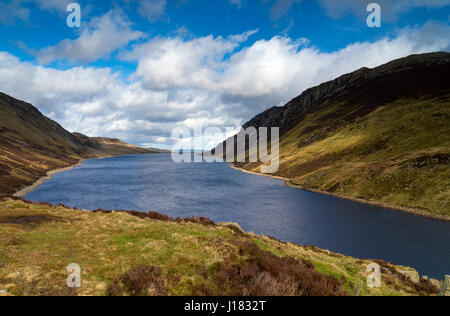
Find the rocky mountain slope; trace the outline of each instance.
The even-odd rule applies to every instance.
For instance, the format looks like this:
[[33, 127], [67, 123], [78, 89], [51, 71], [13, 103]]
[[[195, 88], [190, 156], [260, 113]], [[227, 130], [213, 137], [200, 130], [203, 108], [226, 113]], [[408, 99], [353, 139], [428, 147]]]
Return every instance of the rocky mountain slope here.
[[126, 154], [154, 153], [160, 151], [136, 147], [115, 139], [99, 138], [91, 138], [78, 133], [71, 133], [67, 131], [57, 123], [41, 114], [35, 107], [30, 104], [13, 98], [5, 94], [0, 93], [0, 195], [10, 195], [22, 187], [29, 185], [46, 174], [48, 170], [70, 166], [83, 159]]
[[[435, 214], [446, 217], [450, 215], [450, 53], [435, 53], [409, 56], [372, 69], [364, 68], [308, 90], [282, 107], [274, 107], [258, 115], [243, 126], [246, 127], [280, 127], [280, 168], [275, 175], [289, 178], [291, 183], [307, 189], [323, 191], [342, 196], [383, 203], [390, 206], [415, 209], [427, 214]], [[241, 163], [236, 165], [249, 171], [260, 172], [261, 163]]]

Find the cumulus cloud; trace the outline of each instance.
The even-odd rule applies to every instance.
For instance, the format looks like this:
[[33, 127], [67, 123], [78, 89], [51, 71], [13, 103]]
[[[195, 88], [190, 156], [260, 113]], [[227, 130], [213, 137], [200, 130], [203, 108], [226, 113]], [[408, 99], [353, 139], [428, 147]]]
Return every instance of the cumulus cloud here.
[[[135, 46], [125, 57], [137, 63], [137, 71], [124, 82], [121, 75], [106, 68], [78, 67], [65, 70], [59, 70], [24, 62], [6, 52], [0, 53], [0, 86], [4, 92], [32, 103], [70, 130], [77, 131], [93, 136], [101, 135], [121, 138], [136, 144], [155, 146], [171, 145], [173, 141], [170, 137], [173, 128], [183, 126], [191, 128], [198, 126], [238, 127], [261, 111], [275, 105], [282, 105], [308, 88], [364, 66], [374, 67], [394, 59], [411, 54], [443, 50], [450, 51], [449, 26], [431, 23], [419, 28], [401, 30], [393, 38], [383, 38], [373, 42], [354, 43], [340, 50], [325, 53], [313, 47], [304, 39], [295, 40], [279, 36], [246, 45], [245, 41], [253, 32], [225, 38], [209, 36], [188, 38], [178, 35], [167, 38], [157, 37]], [[214, 147], [217, 138], [204, 145]]]
[[193, 122], [199, 122], [227, 126], [238, 126], [240, 121], [227, 116], [226, 112], [210, 110], [212, 103], [221, 101], [218, 95], [203, 91], [191, 89], [185, 89], [178, 91], [154, 91], [142, 88], [140, 82], [125, 83], [121, 80], [119, 74], [113, 73], [107, 68], [78, 67], [66, 70], [59, 70], [20, 61], [17, 57], [5, 52], [0, 52], [0, 84], [3, 92], [36, 105], [42, 112], [60, 123], [69, 130], [83, 133], [93, 136], [105, 136], [118, 137], [136, 144], [154, 144], [151, 146], [163, 146], [160, 141], [170, 139], [164, 143], [170, 145], [171, 130], [180, 126], [192, 126]]
[[175, 89], [191, 87], [207, 91], [217, 91], [221, 93], [221, 100], [227, 104], [240, 103], [245, 99], [247, 106], [255, 104], [265, 107], [269, 101], [274, 105], [281, 104], [310, 86], [332, 79], [342, 74], [364, 66], [373, 67], [390, 60], [414, 53], [447, 49], [449, 41], [445, 35], [450, 27], [431, 23], [420, 29], [404, 29], [393, 39], [385, 38], [373, 43], [366, 42], [352, 44], [341, 50], [330, 53], [323, 53], [308, 45], [307, 39], [293, 39], [277, 36], [269, 40], [260, 40], [251, 45], [231, 54], [228, 59], [223, 57], [234, 50], [239, 43], [230, 39], [206, 37], [185, 40], [180, 37], [155, 39], [137, 48], [127, 57], [136, 59], [138, 66], [136, 74], [146, 89]]
[[405, 13], [415, 8], [424, 7], [431, 9], [439, 8], [450, 5], [450, 0], [379, 0], [375, 1], [369, 0], [318, 0], [322, 6], [326, 9], [328, 15], [334, 19], [339, 19], [351, 14], [362, 17], [367, 15], [366, 10], [368, 4], [374, 2], [381, 4], [383, 17], [388, 20], [393, 20], [400, 14]]
[[131, 42], [144, 36], [141, 32], [132, 30], [131, 25], [119, 11], [112, 11], [101, 17], [92, 19], [86, 27], [81, 32], [80, 36], [74, 40], [67, 39], [62, 41], [54, 46], [50, 46], [43, 49], [38, 52], [37, 57], [38, 61], [42, 64], [49, 64], [58, 60], [64, 60], [72, 63], [81, 62], [90, 62], [95, 61], [103, 57], [107, 57], [116, 50], [127, 45]]
[[255, 30], [238, 35], [230, 36], [226, 38], [209, 36], [186, 40], [182, 35], [171, 38], [155, 38], [144, 44], [138, 46], [130, 53], [125, 56], [125, 59], [139, 61], [136, 74], [141, 79], [143, 84], [150, 89], [193, 88], [199, 88], [209, 90], [217, 89], [216, 78], [221, 72], [225, 65], [223, 62], [225, 55], [233, 52], [241, 43], [246, 41], [249, 37], [258, 31]]
[[251, 98], [264, 96], [270, 98], [276, 97], [280, 103], [286, 102], [285, 96], [293, 97], [303, 90], [362, 67], [375, 67], [391, 60], [415, 53], [444, 50], [449, 50], [450, 40], [444, 35], [450, 31], [450, 27], [431, 23], [420, 29], [404, 29], [393, 39], [385, 38], [372, 43], [368, 42], [357, 43], [349, 45], [343, 49], [329, 53], [323, 53], [313, 47], [302, 47], [303, 41], [296, 41], [283, 37], [275, 37], [268, 41], [262, 40], [232, 56], [223, 79], [225, 91], [231, 95]]

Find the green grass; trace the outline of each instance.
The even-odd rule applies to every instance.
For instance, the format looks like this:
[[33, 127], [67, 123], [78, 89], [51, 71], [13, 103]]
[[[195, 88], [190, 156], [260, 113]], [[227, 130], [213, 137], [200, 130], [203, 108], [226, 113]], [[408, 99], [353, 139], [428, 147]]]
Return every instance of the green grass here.
[[[449, 96], [438, 99], [399, 100], [376, 109], [367, 115], [362, 116], [350, 122], [341, 118], [346, 104], [328, 104], [314, 113], [307, 114], [298, 125], [282, 137], [280, 144], [280, 169], [277, 175], [290, 178], [293, 183], [307, 188], [330, 192], [338, 195], [385, 203], [392, 206], [416, 209], [426, 213], [450, 216], [450, 101]], [[249, 164], [243, 167], [258, 172], [260, 165]], [[442, 157], [441, 161], [432, 161], [437, 157]], [[418, 164], [422, 160], [427, 161], [422, 165]]]
[[[105, 214], [36, 205], [14, 200], [6, 200], [0, 203], [0, 289], [7, 289], [7, 295], [63, 295], [69, 293], [65, 283], [68, 274], [64, 269], [71, 263], [80, 264], [82, 271], [82, 288], [77, 291], [77, 295], [106, 295], [108, 287], [130, 270], [140, 265], [160, 267], [166, 278], [169, 295], [190, 295], [197, 292], [199, 288], [207, 288], [211, 291], [217, 291], [220, 285], [215, 282], [214, 277], [219, 271], [222, 264], [232, 259], [235, 264], [242, 265], [249, 260], [248, 254], [240, 250], [246, 242], [251, 242], [261, 249], [278, 257], [290, 257], [311, 261], [318, 272], [346, 280], [345, 289], [352, 294], [356, 286], [360, 287], [359, 295], [418, 295], [417, 290], [399, 282], [394, 285], [383, 284], [381, 289], [370, 289], [364, 284], [367, 274], [365, 270], [370, 261], [357, 259], [310, 247], [302, 247], [288, 243], [284, 243], [262, 236], [239, 233], [224, 225], [208, 226], [187, 222], [180, 223], [159, 221], [138, 218], [125, 213], [115, 213]], [[21, 217], [26, 217], [28, 222], [16, 222]]]

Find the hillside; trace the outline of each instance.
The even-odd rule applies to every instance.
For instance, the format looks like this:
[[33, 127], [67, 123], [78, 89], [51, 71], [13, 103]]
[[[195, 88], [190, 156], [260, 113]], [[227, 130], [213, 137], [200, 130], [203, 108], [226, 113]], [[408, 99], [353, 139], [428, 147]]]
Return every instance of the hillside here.
[[[418, 280], [418, 274], [413, 269], [377, 261], [382, 271], [380, 288], [371, 288], [366, 285], [368, 260], [360, 260], [312, 247], [303, 247], [262, 236], [244, 233], [238, 226], [230, 224], [216, 224], [204, 218], [174, 219], [157, 213], [90, 211], [72, 210], [62, 206], [53, 207], [44, 203], [36, 204], [17, 199], [2, 199], [0, 203], [0, 295], [220, 295], [235, 296], [296, 295], [307, 296], [330, 295], [358, 295], [362, 296], [381, 295], [437, 295], [442, 284], [436, 280]], [[66, 285], [67, 274], [66, 267], [73, 262], [81, 267], [81, 288], [70, 289]]]
[[99, 138], [91, 138], [78, 133], [71, 133], [67, 131], [57, 123], [41, 114], [35, 107], [30, 104], [13, 98], [0, 92], [0, 195], [10, 195], [19, 189], [32, 183], [46, 174], [49, 170], [66, 167], [75, 164], [82, 159], [128, 154], [155, 153], [161, 151], [136, 147], [115, 139]]
[[[414, 209], [426, 214], [433, 214], [450, 219], [450, 53], [434, 53], [412, 56], [394, 61], [373, 69], [364, 68], [308, 90], [282, 107], [274, 107], [258, 115], [243, 127], [280, 127], [280, 167], [275, 176], [288, 178], [291, 185], [310, 190], [316, 190], [341, 196], [382, 203], [389, 206]], [[237, 163], [236, 167], [255, 172], [260, 172], [260, 163]]]

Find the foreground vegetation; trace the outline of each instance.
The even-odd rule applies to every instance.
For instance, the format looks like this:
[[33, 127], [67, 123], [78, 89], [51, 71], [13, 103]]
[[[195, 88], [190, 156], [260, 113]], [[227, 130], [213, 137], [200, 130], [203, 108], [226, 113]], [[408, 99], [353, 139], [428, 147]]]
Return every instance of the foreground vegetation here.
[[[74, 210], [61, 206], [55, 207], [44, 204], [34, 204], [18, 199], [4, 199], [0, 204], [0, 295], [361, 295], [436, 295], [439, 291], [429, 280], [415, 283], [396, 270], [414, 270], [378, 261], [382, 268], [382, 287], [370, 288], [366, 285], [367, 267], [372, 261], [351, 258], [313, 247], [303, 247], [261, 236], [245, 233], [235, 224], [216, 224], [204, 218], [174, 219], [154, 213], [89, 211]], [[77, 289], [69, 289], [66, 285], [67, 273], [66, 268], [71, 262], [81, 266], [82, 287]]]

